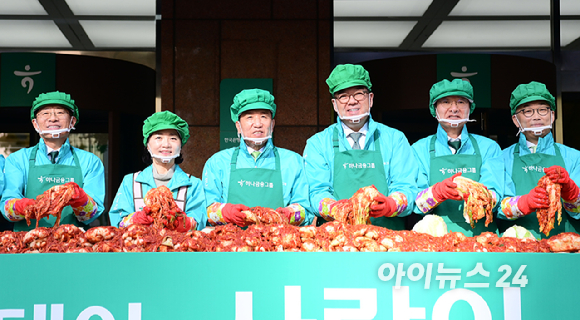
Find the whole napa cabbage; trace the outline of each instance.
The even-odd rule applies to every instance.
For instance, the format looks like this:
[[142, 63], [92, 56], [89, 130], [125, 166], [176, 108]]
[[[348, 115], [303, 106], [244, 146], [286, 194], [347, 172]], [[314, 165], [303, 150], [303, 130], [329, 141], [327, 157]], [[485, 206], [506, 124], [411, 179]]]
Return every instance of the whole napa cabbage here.
[[529, 238], [536, 240], [537, 240], [530, 231], [529, 231], [525, 228], [520, 226], [514, 225], [506, 230], [503, 234], [502, 237], [512, 237], [520, 239]]
[[433, 236], [438, 237], [442, 236], [448, 233], [447, 225], [441, 217], [433, 214], [424, 215], [423, 219], [416, 223], [412, 230], [416, 232], [425, 233]]

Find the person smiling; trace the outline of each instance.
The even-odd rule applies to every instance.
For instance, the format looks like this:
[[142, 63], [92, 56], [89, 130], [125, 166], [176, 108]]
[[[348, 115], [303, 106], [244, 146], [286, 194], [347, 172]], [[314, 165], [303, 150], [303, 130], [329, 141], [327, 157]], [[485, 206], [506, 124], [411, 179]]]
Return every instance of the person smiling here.
[[369, 73], [360, 65], [345, 64], [336, 66], [326, 81], [331, 95], [331, 102], [338, 115], [337, 122], [308, 139], [303, 155], [307, 177], [310, 185], [310, 200], [317, 217], [317, 223], [334, 220], [338, 204], [348, 200], [360, 188], [374, 185], [381, 194], [371, 200], [376, 203], [370, 207], [370, 219], [372, 224], [403, 231], [405, 224], [403, 217], [410, 214], [417, 191], [416, 182], [417, 169], [408, 140], [402, 132], [374, 121], [370, 114], [374, 98]]
[[506, 176], [505, 197], [501, 202], [501, 209], [498, 213], [498, 225], [502, 231], [515, 224], [526, 228], [537, 238], [546, 236], [539, 232], [539, 224], [536, 214], [532, 214], [538, 209], [549, 207], [548, 192], [543, 188], [537, 186], [539, 179], [545, 175], [549, 176], [550, 180], [561, 185], [561, 197], [563, 201], [563, 208], [567, 214], [563, 214], [561, 224], [555, 223], [554, 229], [550, 231], [550, 236], [565, 232], [580, 232], [580, 204], [579, 191], [576, 181], [580, 181], [580, 151], [555, 142], [551, 130], [555, 117], [555, 99], [543, 83], [533, 81], [527, 84], [521, 84], [511, 93], [510, 106], [513, 123], [518, 129], [519, 141], [503, 151]]
[[240, 146], [220, 151], [208, 159], [203, 170], [203, 180], [206, 197], [208, 222], [211, 226], [232, 223], [242, 227], [247, 225], [243, 211], [256, 206], [272, 208], [286, 216], [292, 225], [305, 225], [310, 224], [313, 216], [308, 199], [309, 190], [303, 167], [302, 157], [295, 152], [274, 146], [272, 136], [275, 123], [276, 107], [273, 96], [269, 91], [258, 89], [246, 89], [236, 95], [230, 108], [231, 119], [235, 124], [240, 137]]
[[[5, 168], [6, 183], [2, 196], [0, 208], [5, 218], [13, 222], [15, 231], [29, 230], [35, 228], [36, 220], [32, 219], [29, 227], [24, 220], [23, 211], [29, 204], [33, 204], [36, 197], [53, 186], [71, 182], [75, 183], [75, 192], [68, 206], [63, 209], [60, 224], [73, 224], [85, 228], [104, 212], [105, 185], [104, 166], [96, 155], [71, 146], [68, 138], [70, 132], [79, 121], [79, 113], [78, 108], [69, 94], [57, 91], [41, 94], [34, 100], [30, 114], [32, 123], [41, 138], [40, 142], [34, 147], [22, 149], [7, 156]], [[39, 220], [39, 227], [50, 227], [54, 225], [57, 217], [51, 216]]]
[[174, 222], [175, 230], [182, 232], [204, 228], [206, 224], [205, 211], [205, 194], [200, 179], [185, 173], [179, 166], [182, 161], [181, 148], [188, 140], [190, 136], [188, 123], [170, 111], [164, 111], [153, 114], [144, 121], [143, 130], [143, 140], [144, 148], [143, 163], [150, 165], [142, 171], [126, 175], [118, 191], [109, 214], [111, 225], [118, 227], [126, 227], [132, 224], [149, 225], [153, 223], [149, 208], [145, 206], [143, 198], [149, 190], [165, 185], [172, 193], [179, 210], [186, 213], [186, 218], [178, 214]]
[[495, 141], [482, 136], [468, 133], [465, 123], [470, 121], [469, 116], [475, 108], [475, 103], [473, 99], [473, 88], [469, 82], [461, 79], [455, 79], [451, 81], [445, 79], [434, 84], [430, 91], [429, 110], [439, 123], [436, 134], [423, 138], [413, 144], [412, 148], [419, 165], [419, 173], [417, 182], [420, 191], [415, 201], [416, 205], [415, 212], [419, 214], [433, 213], [441, 216], [446, 223], [449, 230], [462, 232], [467, 236], [478, 235], [484, 231], [497, 232], [497, 226], [494, 221], [486, 228], [483, 221], [478, 222], [473, 230], [462, 214], [464, 202], [456, 190], [457, 186], [453, 181], [456, 176], [461, 175], [483, 184], [492, 192], [494, 209], [503, 194], [503, 162], [501, 156], [501, 148]]

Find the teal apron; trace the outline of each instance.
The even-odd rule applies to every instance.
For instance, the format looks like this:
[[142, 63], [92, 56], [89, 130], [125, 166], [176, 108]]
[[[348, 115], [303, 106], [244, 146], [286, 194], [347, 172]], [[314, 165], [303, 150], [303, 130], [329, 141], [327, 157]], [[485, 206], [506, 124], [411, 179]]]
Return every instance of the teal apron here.
[[236, 164], [239, 151], [238, 146], [233, 153], [231, 160], [231, 166], [228, 197], [227, 202], [233, 204], [243, 204], [249, 207], [261, 206], [276, 209], [285, 205], [283, 193], [282, 178], [280, 167], [280, 158], [276, 148], [274, 146], [275, 162], [275, 169], [251, 168], [236, 168]]
[[[341, 152], [339, 150], [338, 130], [335, 126], [333, 137], [334, 159], [334, 182], [333, 186], [335, 200], [347, 199], [353, 196], [354, 193], [363, 187], [374, 185], [381, 194], [388, 196], [389, 191], [379, 140], [379, 134], [378, 130], [374, 132], [375, 147], [375, 151], [367, 150], [349, 150]], [[372, 224], [394, 230], [404, 230], [405, 224], [405, 219], [397, 217], [391, 218], [384, 217], [374, 218], [370, 218]], [[324, 219], [317, 219], [320, 221]]]
[[[520, 156], [519, 151], [519, 143], [514, 147], [514, 158], [512, 172], [512, 177], [516, 190], [516, 195], [524, 195], [529, 193], [531, 189], [537, 186], [539, 179], [545, 175], [543, 169], [554, 165], [558, 165], [564, 168], [566, 167], [558, 146], [554, 143], [555, 155], [551, 155], [540, 153], [532, 153], [524, 156]], [[526, 216], [511, 221], [505, 220], [498, 220], [498, 224], [501, 232], [514, 225], [522, 226], [527, 229], [537, 238], [547, 238], [544, 234], [539, 232], [539, 223], [537, 218], [536, 211]], [[562, 221], [558, 227], [557, 214], [554, 224], [554, 228], [548, 233], [552, 236], [564, 232], [574, 232], [578, 233], [580, 229], [580, 222], [569, 217], [563, 208], [562, 211]]]
[[[482, 160], [480, 151], [476, 140], [469, 134], [470, 140], [475, 150], [475, 154], [455, 154], [435, 157], [435, 149], [436, 135], [434, 135], [430, 142], [430, 170], [429, 181], [431, 186], [450, 177], [461, 169], [461, 176], [477, 181], [480, 179]], [[479, 235], [483, 232], [492, 232], [497, 233], [497, 228], [495, 220], [485, 228], [485, 218], [479, 220], [474, 224], [474, 228], [466, 221], [463, 215], [464, 205], [464, 200], [457, 201], [449, 199], [444, 201], [435, 208], [432, 213], [441, 216], [446, 223], [449, 232], [461, 232], [467, 236]]]
[[[38, 149], [38, 144], [31, 151], [29, 161], [29, 168], [28, 177], [25, 194], [26, 198], [34, 199], [39, 195], [54, 186], [64, 184], [68, 182], [76, 182], [82, 189], [83, 185], [83, 176], [77, 155], [73, 151], [72, 145], [70, 148], [75, 164], [74, 166], [56, 164], [36, 165], [36, 156]], [[77, 226], [87, 228], [87, 225], [79, 222], [73, 212], [71, 207], [67, 206], [62, 210], [60, 224], [73, 224]], [[31, 224], [28, 226], [25, 219], [14, 224], [14, 231], [26, 231], [36, 228], [36, 219], [31, 219]], [[50, 216], [39, 221], [39, 227], [52, 227], [56, 221], [56, 216]]]

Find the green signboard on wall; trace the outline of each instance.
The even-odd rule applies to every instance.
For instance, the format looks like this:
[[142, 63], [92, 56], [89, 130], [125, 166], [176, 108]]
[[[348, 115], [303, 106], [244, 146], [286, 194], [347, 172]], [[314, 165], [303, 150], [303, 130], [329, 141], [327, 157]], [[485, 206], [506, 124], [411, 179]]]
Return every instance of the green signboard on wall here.
[[220, 150], [238, 146], [240, 142], [235, 125], [231, 118], [230, 111], [234, 96], [241, 91], [245, 89], [254, 89], [256, 88], [266, 90], [273, 93], [273, 79], [223, 79], [220, 84]]
[[484, 54], [439, 54], [437, 57], [437, 77], [438, 81], [445, 79], [452, 80], [457, 78], [466, 80], [470, 82], [474, 89], [474, 99], [477, 108], [491, 108], [491, 59], [490, 55]]
[[41, 93], [47, 92], [55, 90], [56, 57], [55, 54], [35, 53], [3, 53], [0, 57], [0, 107], [30, 107], [35, 98]]

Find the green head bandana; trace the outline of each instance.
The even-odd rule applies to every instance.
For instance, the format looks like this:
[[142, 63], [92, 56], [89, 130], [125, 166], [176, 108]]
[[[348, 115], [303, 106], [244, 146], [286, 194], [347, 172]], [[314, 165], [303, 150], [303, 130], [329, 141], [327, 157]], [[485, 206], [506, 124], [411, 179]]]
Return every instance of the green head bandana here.
[[455, 79], [452, 81], [445, 79], [438, 82], [433, 85], [430, 91], [430, 95], [429, 108], [431, 113], [433, 117], [436, 117], [436, 103], [439, 99], [450, 96], [458, 96], [463, 97], [469, 100], [470, 104], [470, 115], [475, 108], [475, 104], [473, 100], [473, 88], [470, 82], [460, 79]]
[[514, 115], [516, 111], [517, 107], [525, 103], [533, 101], [546, 101], [550, 106], [552, 110], [555, 110], [555, 97], [551, 94], [543, 83], [533, 81], [528, 84], [522, 84], [518, 85], [516, 89], [512, 93], [510, 99], [510, 104], [511, 114]]
[[54, 92], [42, 93], [35, 99], [32, 105], [30, 116], [32, 121], [35, 117], [35, 113], [41, 108], [48, 105], [58, 105], [66, 108], [72, 111], [73, 115], [76, 119], [76, 124], [80, 123], [79, 122], [79, 115], [78, 108], [75, 104], [74, 100], [72, 100], [70, 95], [63, 92], [56, 91]]
[[366, 87], [370, 91], [372, 86], [369, 74], [361, 65], [345, 64], [336, 66], [326, 81], [329, 87], [329, 92], [333, 95], [337, 92], [344, 89], [357, 86], [362, 86]]
[[265, 109], [271, 111], [272, 114], [272, 118], [274, 118], [276, 111], [276, 105], [274, 102], [274, 96], [268, 91], [260, 89], [247, 89], [243, 90], [234, 97], [233, 102], [230, 108], [231, 118], [234, 123], [238, 121], [241, 114], [246, 111], [250, 110], [261, 109]]
[[182, 145], [185, 145], [190, 136], [189, 131], [189, 127], [188, 123], [181, 118], [175, 114], [169, 111], [164, 111], [155, 113], [149, 117], [144, 121], [143, 130], [143, 142], [146, 147], [147, 141], [150, 136], [155, 132], [166, 129], [173, 129], [177, 131], [182, 141]]

